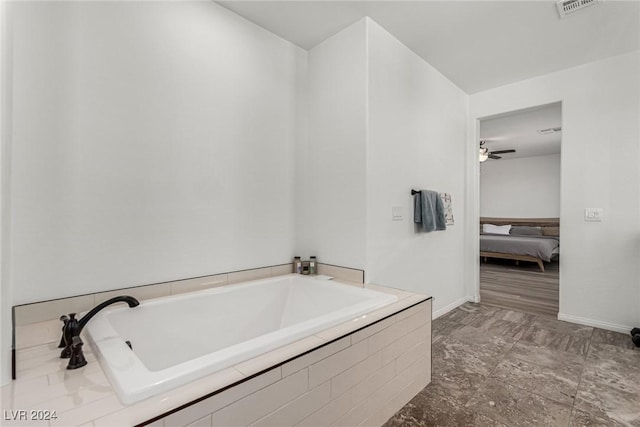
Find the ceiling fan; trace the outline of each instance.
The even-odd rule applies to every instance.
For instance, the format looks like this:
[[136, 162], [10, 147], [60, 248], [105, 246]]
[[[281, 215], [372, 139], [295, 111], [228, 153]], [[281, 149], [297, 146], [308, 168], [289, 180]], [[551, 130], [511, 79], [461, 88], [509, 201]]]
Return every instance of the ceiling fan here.
[[516, 151], [515, 149], [499, 150], [493, 151], [489, 151], [488, 147], [484, 147], [484, 144], [489, 141], [485, 140], [480, 140], [479, 158], [479, 162], [483, 162], [490, 158], [491, 159], [499, 159], [503, 158], [497, 154], [515, 153]]

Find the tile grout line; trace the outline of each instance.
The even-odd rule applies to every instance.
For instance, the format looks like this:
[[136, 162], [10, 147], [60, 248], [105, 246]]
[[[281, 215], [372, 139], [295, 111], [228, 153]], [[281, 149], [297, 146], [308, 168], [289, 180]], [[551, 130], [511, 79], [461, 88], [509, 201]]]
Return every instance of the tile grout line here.
[[525, 332], [522, 333], [518, 339], [514, 341], [514, 342], [509, 348], [509, 349], [504, 352], [503, 356], [498, 362], [496, 365], [488, 375], [487, 378], [491, 377], [491, 376], [495, 371], [496, 370], [498, 365], [505, 359], [507, 355], [515, 346], [522, 338], [526, 332], [527, 331], [532, 327], [533, 327], [533, 324], [538, 317], [538, 315], [535, 315], [535, 317], [531, 323], [528, 327]]
[[568, 425], [569, 427], [574, 416], [576, 400], [579, 392], [587, 362], [587, 358], [591, 347], [591, 342], [595, 329], [593, 328], [590, 335], [585, 356], [585, 360], [583, 364], [575, 394], [573, 401], [573, 406], [572, 404]]
[[[564, 406], [569, 406], [564, 403], [560, 402], [556, 399], [552, 398], [531, 390], [523, 388], [516, 384], [510, 384], [515, 387], [528, 393], [530, 393]], [[577, 396], [577, 391], [579, 388], [582, 377], [582, 372], [584, 372], [586, 362], [586, 358], [585, 361], [582, 365], [582, 369], [576, 390], [576, 396], [574, 396], [570, 408], [569, 425], [571, 420], [575, 404], [575, 400]], [[528, 363], [545, 368], [548, 368], [543, 365], [525, 360], [526, 363]], [[524, 333], [514, 344], [507, 352], [508, 353], [521, 339]], [[588, 351], [590, 344], [591, 336], [593, 333], [593, 329], [589, 338], [589, 342], [587, 350]], [[529, 327], [530, 328], [534, 326], [535, 318]], [[490, 375], [496, 370], [494, 369]], [[540, 316], [537, 314], [536, 318]], [[518, 359], [516, 355], [514, 357]], [[505, 355], [506, 358], [506, 352]]]
[[[492, 370], [487, 376], [484, 381], [488, 380], [495, 371], [501, 362], [505, 359], [507, 355], [520, 340], [524, 334], [524, 332], [518, 339], [514, 341], [514, 343], [510, 346], [508, 350], [504, 352], [503, 356], [498, 362]], [[493, 419], [492, 417], [488, 417], [490, 418], [497, 422], [501, 422], [503, 421]], [[532, 321], [530, 327], [528, 328], [532, 327], [533, 323]], [[538, 316], [539, 315], [536, 315], [536, 320]], [[476, 390], [477, 394], [478, 390]]]
[[[509, 425], [515, 422], [517, 426], [518, 421], [510, 417], [505, 420], [496, 412], [486, 412], [481, 406], [491, 394], [487, 396], [482, 393], [487, 386], [489, 378], [496, 381], [495, 375], [500, 364], [507, 359], [529, 363], [534, 367], [549, 370], [556, 370], [567, 375], [567, 379], [571, 379], [572, 386], [565, 390], [556, 387], [554, 391], [560, 391], [557, 397], [549, 397], [544, 393], [546, 388], [538, 388], [534, 391], [521, 387], [527, 384], [510, 381], [503, 384], [514, 386], [514, 391], [519, 390], [524, 393], [523, 398], [527, 396], [539, 398], [543, 406], [552, 405], [558, 408], [552, 411], [558, 413], [554, 415], [549, 411], [549, 421], [555, 420], [554, 425], [560, 420], [556, 417], [563, 418], [567, 415], [567, 422], [557, 425], [565, 427], [587, 415], [593, 421], [596, 414], [592, 414], [586, 409], [584, 413], [577, 406], [577, 398], [583, 382], [587, 385], [589, 378], [585, 378], [587, 371], [587, 362], [591, 368], [596, 366], [597, 360], [588, 358], [600, 348], [594, 345], [593, 339], [596, 339], [596, 344], [600, 345], [600, 341], [607, 346], [626, 348], [627, 341], [619, 343], [623, 337], [600, 337], [601, 330], [597, 328], [575, 329], [562, 327], [566, 323], [553, 319], [548, 319], [545, 315], [529, 316], [529, 321], [512, 322], [522, 325], [522, 333], [513, 335], [511, 346], [507, 341], [505, 348], [491, 362], [497, 363], [487, 375], [477, 373], [475, 369], [471, 369], [477, 376], [478, 382], [477, 386], [468, 387], [470, 379], [463, 380], [465, 385], [464, 390], [458, 387], [449, 391], [435, 387], [433, 396], [441, 396], [448, 399], [459, 395], [467, 390], [472, 393], [465, 399], [461, 399], [462, 405], [458, 404], [441, 415], [447, 415], [451, 416], [461, 411], [468, 415], [481, 416], [499, 423]], [[488, 314], [482, 310], [474, 310], [469, 306], [465, 306], [450, 315], [457, 320], [451, 320], [448, 316], [443, 319], [440, 325], [434, 320], [434, 332], [439, 329], [441, 333], [434, 333], [433, 337], [437, 342], [434, 346], [441, 346], [440, 351], [442, 347], [459, 327], [475, 326], [466, 320], [469, 314]], [[541, 351], [547, 349], [551, 351], [549, 355], [542, 359], [535, 357], [532, 362], [526, 359], [526, 352], [536, 352], [535, 347], [539, 347]], [[510, 354], [519, 343], [533, 345], [531, 349], [523, 348], [524, 352], [520, 356], [520, 350]], [[573, 355], [569, 362], [571, 366], [564, 366], [564, 363], [555, 363], [563, 360], [562, 354]], [[462, 373], [469, 367], [475, 366], [463, 364], [457, 367], [456, 371]], [[509, 397], [498, 393], [496, 403], [502, 402]], [[491, 335], [491, 326], [478, 331], [486, 335]], [[486, 304], [490, 308], [504, 309], [512, 311], [523, 311], [510, 309], [506, 307], [497, 307]], [[540, 329], [541, 336], [531, 335], [536, 328]], [[509, 330], [502, 332], [502, 337], [507, 337]], [[495, 329], [496, 337], [500, 337], [500, 331]], [[501, 389], [499, 381], [493, 385]], [[523, 415], [535, 416], [527, 411]], [[411, 412], [404, 411], [401, 415], [406, 415]], [[471, 407], [467, 405], [477, 399]], [[546, 357], [549, 357], [550, 364], [546, 362]], [[407, 418], [396, 418], [396, 424], [399, 420]], [[541, 408], [545, 414], [547, 410]], [[574, 366], [579, 364], [583, 366]]]
[[[516, 344], [520, 342], [522, 338], [529, 329], [533, 327], [535, 321], [540, 315], [534, 315], [536, 316], [526, 330], [510, 347], [507, 351], [504, 352], [503, 356], [493, 369], [488, 375], [483, 382], [489, 379], [495, 371], [500, 363], [506, 358], [508, 354], [513, 348]], [[525, 389], [515, 384], [508, 383], [518, 389], [523, 391], [540, 397], [561, 405], [567, 406], [561, 402], [538, 393], [531, 390]], [[568, 421], [569, 425], [571, 420], [573, 411], [573, 406], [575, 403], [575, 397], [574, 397]], [[502, 421], [494, 419], [486, 414], [484, 415], [495, 421], [502, 423]], [[472, 398], [478, 391], [477, 389], [472, 395]], [[544, 366], [534, 363], [533, 364], [540, 366]], [[464, 404], [468, 403], [468, 401]], [[584, 363], [583, 368], [584, 370]]]
[[[490, 379], [492, 374], [493, 374], [501, 362], [505, 359], [507, 355], [520, 340], [524, 334], [524, 332], [519, 338], [515, 340], [511, 346], [502, 354], [502, 358], [500, 358], [496, 364], [490, 372], [485, 376], [481, 374], [484, 378], [480, 385]], [[465, 407], [472, 399], [474, 397], [479, 393], [479, 386], [470, 396], [465, 402], [464, 405]], [[495, 419], [488, 414], [482, 414], [492, 420], [499, 423], [504, 424], [503, 421]], [[538, 315], [535, 315], [535, 317], [531, 323], [530, 327], [532, 326], [535, 319], [537, 319]], [[500, 307], [500, 309], [505, 309], [505, 308]], [[514, 310], [506, 309], [507, 310], [513, 311]]]

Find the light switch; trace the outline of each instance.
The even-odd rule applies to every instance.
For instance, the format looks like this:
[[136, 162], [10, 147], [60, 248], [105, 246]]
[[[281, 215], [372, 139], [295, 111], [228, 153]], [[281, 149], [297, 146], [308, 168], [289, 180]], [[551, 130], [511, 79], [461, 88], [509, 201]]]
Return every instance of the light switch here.
[[603, 212], [603, 208], [585, 208], [585, 221], [599, 222], [602, 221]]
[[396, 206], [392, 207], [392, 220], [395, 221], [402, 221], [403, 219], [403, 208], [400, 206]]

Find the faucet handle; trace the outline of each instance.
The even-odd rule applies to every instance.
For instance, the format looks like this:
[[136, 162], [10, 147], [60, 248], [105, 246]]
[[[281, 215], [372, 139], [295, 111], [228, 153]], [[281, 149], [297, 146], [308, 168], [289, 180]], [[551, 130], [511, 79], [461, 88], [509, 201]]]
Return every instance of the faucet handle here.
[[69, 320], [69, 317], [65, 315], [61, 315], [59, 319], [63, 324], [62, 330], [62, 334], [60, 342], [58, 346], [58, 348], [63, 348], [67, 345], [65, 343], [64, 334], [65, 328]]
[[71, 346], [72, 350], [67, 368], [68, 369], [76, 369], [85, 366], [87, 363], [82, 350], [83, 342], [79, 336], [75, 336], [72, 338], [72, 342]]

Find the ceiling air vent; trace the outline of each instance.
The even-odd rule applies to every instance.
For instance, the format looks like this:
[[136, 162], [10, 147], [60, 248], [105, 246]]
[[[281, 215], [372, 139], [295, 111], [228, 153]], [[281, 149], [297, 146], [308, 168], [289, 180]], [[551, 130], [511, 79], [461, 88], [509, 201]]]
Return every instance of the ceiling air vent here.
[[560, 127], [553, 127], [555, 128], [550, 128], [538, 130], [537, 131], [539, 134], [546, 135], [555, 133], [560, 132], [562, 128]]
[[561, 19], [567, 16], [575, 13], [583, 9], [596, 4], [600, 1], [598, 0], [560, 0], [556, 3]]

